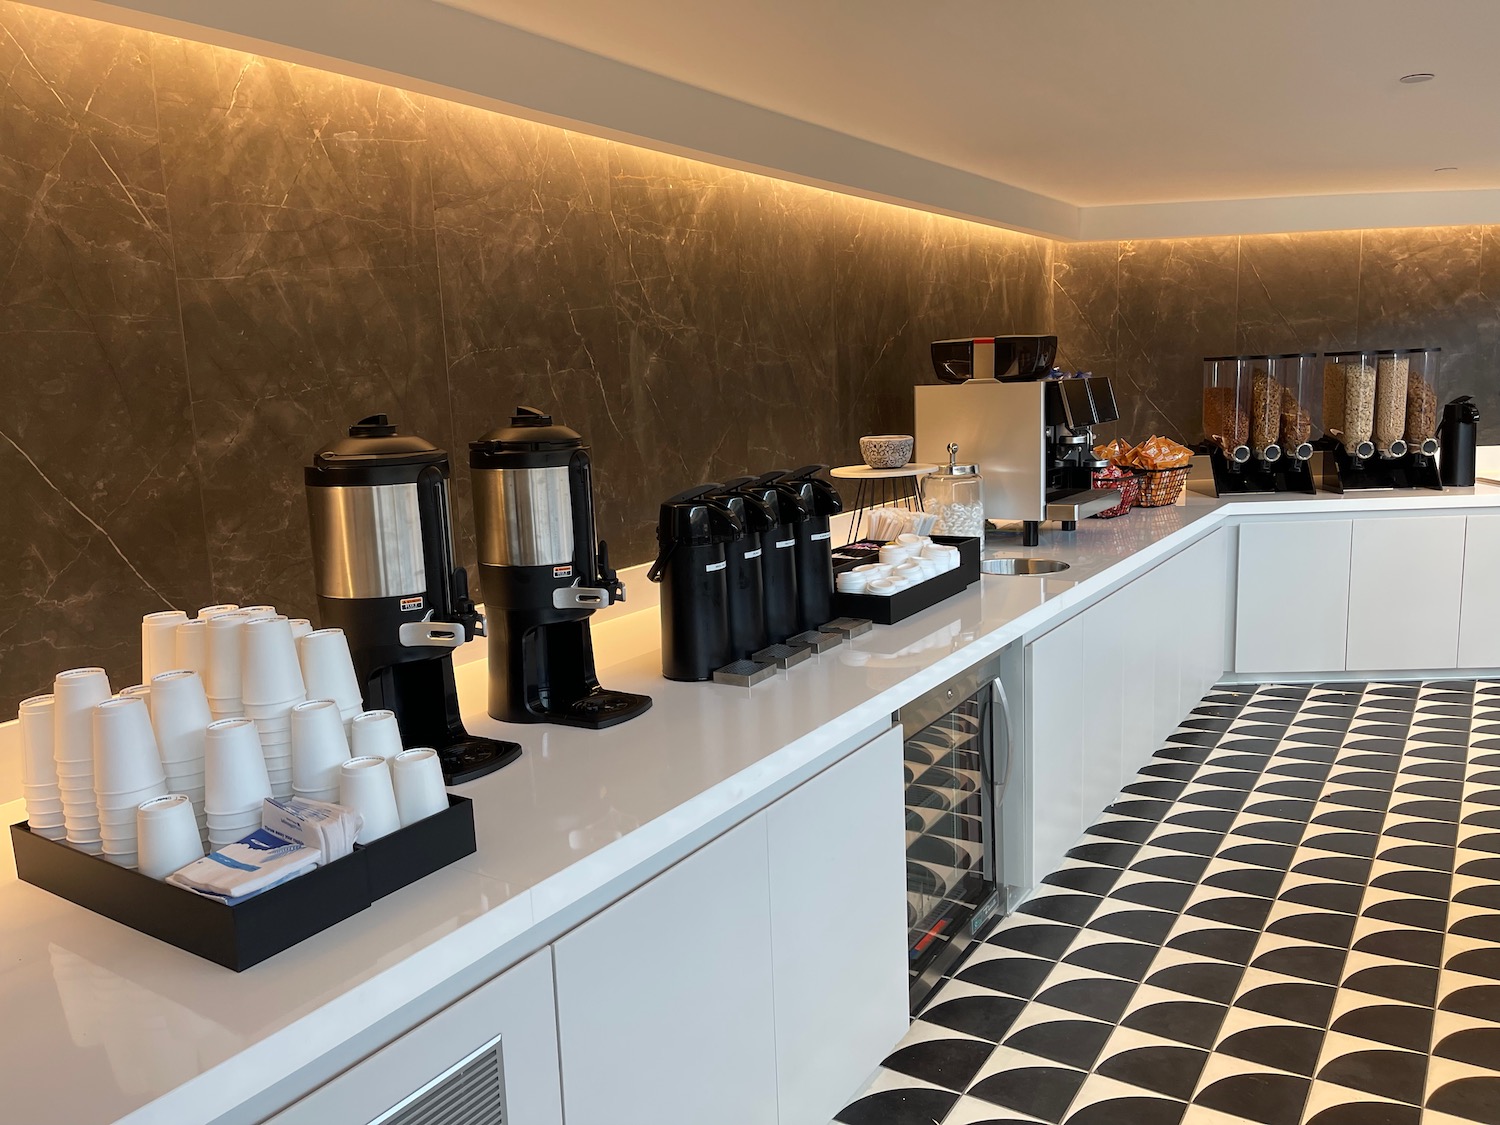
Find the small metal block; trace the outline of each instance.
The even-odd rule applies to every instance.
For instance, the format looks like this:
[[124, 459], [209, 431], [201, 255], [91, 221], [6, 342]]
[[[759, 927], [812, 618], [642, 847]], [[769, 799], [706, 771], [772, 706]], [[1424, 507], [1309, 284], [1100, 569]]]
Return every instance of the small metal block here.
[[825, 651], [842, 643], [844, 639], [843, 634], [831, 631], [811, 630], [794, 636], [788, 639], [788, 644], [799, 645], [804, 645], [820, 654]]
[[776, 663], [742, 659], [714, 671], [712, 679], [717, 683], [740, 687], [751, 687], [775, 675], [777, 668]]
[[775, 664], [779, 668], [786, 669], [801, 663], [811, 658], [813, 651], [810, 647], [796, 647], [785, 644], [774, 644], [753, 654], [750, 659], [757, 662], [766, 662]]
[[820, 627], [822, 631], [830, 631], [840, 633], [847, 639], [852, 639], [872, 631], [874, 623], [868, 619], [841, 617], [827, 623]]

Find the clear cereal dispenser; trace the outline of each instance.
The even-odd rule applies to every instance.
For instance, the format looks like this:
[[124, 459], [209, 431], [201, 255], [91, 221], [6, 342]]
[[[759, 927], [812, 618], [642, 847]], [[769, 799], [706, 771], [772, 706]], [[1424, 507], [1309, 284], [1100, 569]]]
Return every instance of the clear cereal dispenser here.
[[1375, 356], [1370, 351], [1331, 352], [1325, 357], [1324, 374], [1324, 427], [1327, 434], [1335, 439], [1351, 457], [1361, 460], [1374, 456], [1375, 448], [1372, 440], [1374, 424], [1376, 377]]
[[1441, 357], [1441, 348], [1411, 349], [1405, 354], [1409, 362], [1406, 405], [1405, 440], [1410, 452], [1425, 458], [1433, 457], [1438, 451], [1437, 433], [1439, 418], [1437, 395], [1437, 382]]
[[1250, 460], [1250, 433], [1251, 381], [1249, 376], [1250, 360], [1246, 357], [1207, 357], [1204, 362], [1203, 423], [1205, 439], [1218, 448], [1230, 464], [1244, 464]]
[[1274, 356], [1250, 356], [1245, 361], [1249, 368], [1250, 401], [1250, 450], [1255, 460], [1264, 464], [1270, 464], [1279, 460], [1283, 451], [1280, 441], [1280, 422], [1281, 388], [1273, 373]]
[[1384, 458], [1399, 458], [1407, 453], [1407, 444], [1405, 439], [1410, 357], [1407, 351], [1382, 350], [1376, 353], [1376, 380], [1372, 437], [1377, 452]]
[[1319, 370], [1316, 353], [1295, 353], [1272, 357], [1273, 375], [1280, 392], [1278, 411], [1278, 437], [1284, 455], [1294, 461], [1305, 462], [1311, 459], [1313, 450], [1312, 443], [1319, 435], [1314, 413], [1319, 403]]

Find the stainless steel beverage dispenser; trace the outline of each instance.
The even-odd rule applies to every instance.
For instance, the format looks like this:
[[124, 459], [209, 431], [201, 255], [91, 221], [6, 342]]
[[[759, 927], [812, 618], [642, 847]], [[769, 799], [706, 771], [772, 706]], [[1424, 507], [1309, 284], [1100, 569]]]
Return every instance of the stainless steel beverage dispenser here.
[[342, 438], [318, 451], [305, 474], [320, 625], [341, 628], [347, 636], [365, 707], [393, 710], [405, 746], [437, 749], [450, 785], [473, 779], [516, 759], [521, 749], [514, 743], [468, 735], [460, 716], [452, 662], [453, 651], [484, 630], [484, 621], [470, 598], [466, 571], [454, 562], [447, 453], [418, 436], [400, 433], [383, 413], [362, 419]]
[[489, 712], [493, 717], [511, 722], [548, 722], [597, 729], [621, 723], [650, 709], [650, 697], [601, 688], [597, 680], [589, 619], [596, 610], [625, 599], [623, 586], [608, 563], [607, 545], [596, 540], [590, 458], [581, 436], [535, 408], [519, 407], [509, 424], [469, 445], [482, 593], [491, 623], [489, 650]]

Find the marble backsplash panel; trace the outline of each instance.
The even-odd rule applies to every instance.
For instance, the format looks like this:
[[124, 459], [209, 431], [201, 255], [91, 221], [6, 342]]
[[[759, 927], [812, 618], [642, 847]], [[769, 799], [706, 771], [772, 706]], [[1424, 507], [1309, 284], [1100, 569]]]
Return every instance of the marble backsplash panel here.
[[930, 379], [929, 341], [959, 335], [1049, 330], [1053, 245], [1047, 241], [697, 163], [292, 65], [0, 1], [0, 331], [7, 371], [0, 381], [0, 522], [9, 529], [0, 546], [0, 717], [66, 666], [100, 663], [119, 687], [138, 678], [138, 617], [155, 609], [251, 600], [315, 614], [301, 470], [313, 452], [362, 415], [380, 410], [451, 451], [460, 556], [474, 559], [465, 446], [527, 402], [583, 432], [594, 452], [599, 527], [620, 566], [651, 559], [658, 502], [692, 483], [776, 467], [855, 461], [861, 433], [910, 431], [912, 384]]
[[1481, 409], [1480, 442], [1500, 441], [1500, 228], [1470, 226], [1269, 235], [1139, 242], [1058, 244], [1053, 254], [1054, 323], [1063, 365], [1114, 375], [1122, 408], [1121, 433], [1136, 440], [1156, 431], [1191, 443], [1201, 437], [1201, 359], [1207, 355], [1371, 348], [1442, 347], [1439, 401], [1472, 394]]

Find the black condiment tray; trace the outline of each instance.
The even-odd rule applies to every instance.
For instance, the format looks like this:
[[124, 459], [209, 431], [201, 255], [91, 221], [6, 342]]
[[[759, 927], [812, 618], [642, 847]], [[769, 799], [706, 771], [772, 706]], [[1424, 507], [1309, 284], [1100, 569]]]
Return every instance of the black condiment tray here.
[[[869, 619], [879, 624], [889, 625], [899, 622], [962, 592], [980, 578], [981, 538], [975, 537], [931, 536], [933, 542], [958, 547], [960, 559], [958, 567], [889, 596], [835, 592], [833, 602], [834, 611], [843, 616]], [[868, 562], [878, 560], [878, 555], [841, 561], [836, 568], [837, 574]]]
[[18, 878], [136, 930], [235, 971], [247, 969], [366, 909], [371, 903], [477, 850], [472, 801], [449, 793], [449, 808], [397, 831], [342, 858], [232, 906], [149, 877], [33, 833], [25, 822], [10, 826]]

